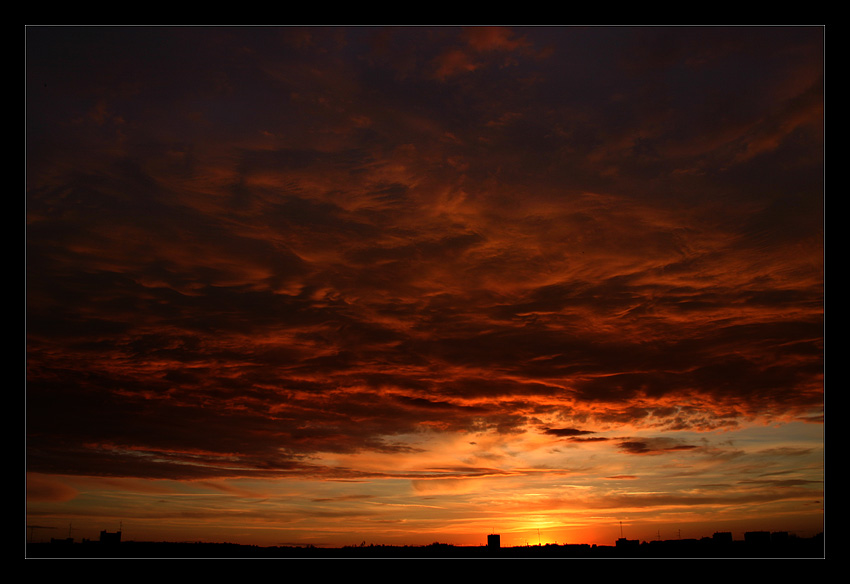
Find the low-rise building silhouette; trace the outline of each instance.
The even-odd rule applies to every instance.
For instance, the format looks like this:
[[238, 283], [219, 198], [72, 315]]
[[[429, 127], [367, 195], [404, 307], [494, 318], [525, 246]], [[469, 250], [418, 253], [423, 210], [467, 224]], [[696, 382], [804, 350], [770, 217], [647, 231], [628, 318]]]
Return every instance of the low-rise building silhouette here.
[[770, 532], [766, 531], [753, 531], [751, 532], [746, 532], [744, 535], [744, 539], [747, 544], [761, 545], [765, 545], [770, 544], [771, 538]]
[[108, 532], [104, 530], [100, 532], [100, 543], [120, 543], [121, 539], [121, 531], [115, 532]]
[[787, 543], [790, 537], [788, 532], [783, 531], [781, 532], [772, 532], [770, 538], [772, 544], [776, 544]]

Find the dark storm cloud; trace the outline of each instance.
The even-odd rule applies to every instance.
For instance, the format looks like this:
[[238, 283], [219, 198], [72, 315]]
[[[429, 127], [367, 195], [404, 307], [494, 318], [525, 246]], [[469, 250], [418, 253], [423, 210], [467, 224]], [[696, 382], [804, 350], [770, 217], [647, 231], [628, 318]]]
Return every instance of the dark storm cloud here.
[[675, 440], [662, 438], [655, 438], [646, 440], [633, 440], [623, 441], [618, 444], [620, 449], [631, 454], [637, 454], [641, 455], [652, 454], [659, 454], [679, 451], [696, 449], [698, 446], [680, 443]]
[[[403, 451], [393, 438], [426, 427], [457, 431], [521, 432], [541, 415], [576, 415], [547, 433], [572, 440], [594, 440], [583, 420], [647, 424], [670, 430], [720, 428], [744, 416], [808, 415], [822, 400], [822, 34], [811, 29], [452, 28], [37, 28], [27, 34], [27, 324], [29, 465], [47, 471], [190, 477], [286, 472], [309, 468], [303, 457], [314, 452]], [[630, 453], [662, 452], [659, 444], [634, 441], [620, 446]]]
[[562, 437], [576, 437], [594, 433], [594, 431], [582, 430], [574, 428], [546, 428], [544, 433]]

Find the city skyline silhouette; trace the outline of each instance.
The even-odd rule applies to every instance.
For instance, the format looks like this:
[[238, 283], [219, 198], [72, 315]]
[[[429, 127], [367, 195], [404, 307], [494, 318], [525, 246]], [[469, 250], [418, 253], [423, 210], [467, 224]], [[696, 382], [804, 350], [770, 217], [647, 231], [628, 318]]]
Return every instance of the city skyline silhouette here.
[[319, 547], [312, 545], [253, 546], [228, 543], [202, 542], [148, 542], [122, 541], [122, 532], [101, 531], [99, 539], [76, 541], [72, 538], [51, 538], [50, 542], [30, 542], [28, 549], [31, 558], [107, 558], [111, 557], [142, 558], [182, 557], [189, 558], [467, 558], [596, 558], [819, 558], [826, 557], [823, 533], [807, 538], [784, 532], [756, 531], [746, 532], [743, 539], [735, 540], [730, 532], [718, 532], [699, 538], [654, 539], [648, 542], [620, 537], [611, 545], [578, 543], [564, 544], [553, 543], [502, 547], [500, 534], [486, 534], [486, 544], [461, 546], [438, 542], [418, 546], [377, 544], [364, 541], [359, 544], [336, 547]]

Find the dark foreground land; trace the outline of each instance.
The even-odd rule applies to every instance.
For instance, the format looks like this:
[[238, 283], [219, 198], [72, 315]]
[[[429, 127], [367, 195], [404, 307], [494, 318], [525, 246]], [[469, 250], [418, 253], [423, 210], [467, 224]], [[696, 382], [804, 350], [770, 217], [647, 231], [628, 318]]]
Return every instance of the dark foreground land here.
[[264, 547], [222, 543], [123, 542], [106, 544], [99, 542], [75, 543], [29, 543], [26, 550], [27, 558], [115, 558], [138, 559], [171, 558], [194, 559], [390, 559], [394, 558], [405, 559], [429, 558], [436, 559], [532, 559], [585, 558], [589, 559], [622, 558], [757, 558], [823, 559], [825, 555], [823, 534], [810, 538], [791, 538], [783, 542], [755, 543], [740, 541], [718, 542], [707, 538], [700, 540], [679, 540], [644, 542], [631, 541], [613, 546], [569, 545], [552, 545], [496, 548], [486, 547], [457, 546], [437, 543], [425, 546], [368, 546], [333, 548], [301, 547]]

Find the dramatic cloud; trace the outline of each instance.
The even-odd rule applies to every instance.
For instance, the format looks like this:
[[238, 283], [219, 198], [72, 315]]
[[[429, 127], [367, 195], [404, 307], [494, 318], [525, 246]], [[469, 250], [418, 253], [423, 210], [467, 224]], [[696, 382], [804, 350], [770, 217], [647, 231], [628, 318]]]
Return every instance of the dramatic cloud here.
[[[32, 27], [27, 29], [27, 201], [26, 205], [27, 469], [35, 480], [30, 512], [45, 517], [123, 515], [129, 505], [94, 511], [35, 507], [74, 491], [85, 477], [173, 482], [175, 491], [223, 482], [216, 495], [299, 491], [283, 518], [355, 513], [364, 532], [404, 518], [423, 496], [441, 498], [445, 530], [492, 530], [461, 513], [484, 490], [501, 501], [568, 481], [590, 508], [651, 506], [675, 489], [659, 469], [694, 467], [718, 483], [763, 472], [790, 472], [787, 502], [803, 493], [821, 498], [823, 393], [823, 31], [817, 28], [329, 27]], [[757, 505], [761, 495], [730, 494], [729, 505]], [[560, 504], [538, 516], [558, 526]], [[724, 498], [682, 495], [685, 506]], [[753, 436], [774, 427], [785, 429], [764, 443]], [[299, 481], [313, 481], [312, 505]]]

